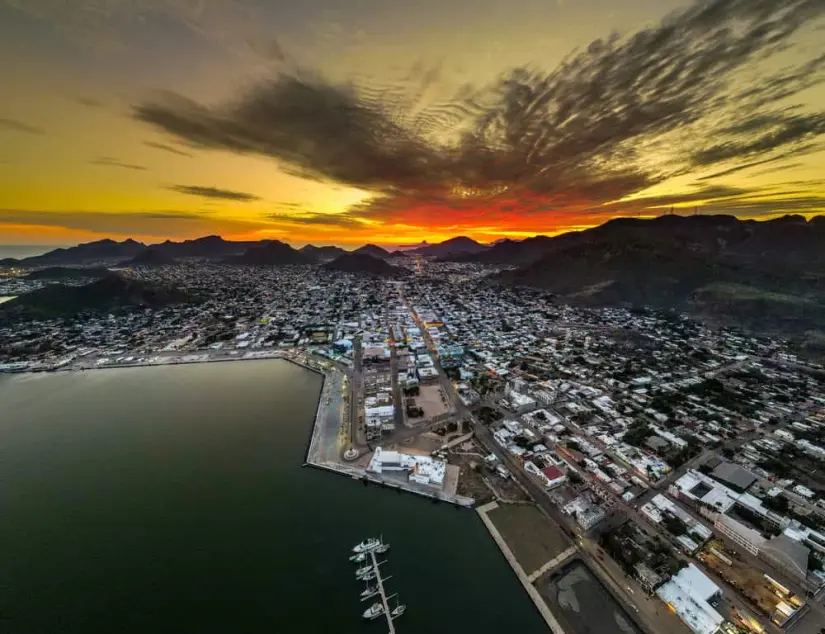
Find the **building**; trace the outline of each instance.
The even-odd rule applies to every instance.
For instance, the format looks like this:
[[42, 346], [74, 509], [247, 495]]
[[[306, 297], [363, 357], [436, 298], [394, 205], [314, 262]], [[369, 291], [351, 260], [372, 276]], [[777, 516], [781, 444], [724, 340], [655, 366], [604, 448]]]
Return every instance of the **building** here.
[[520, 414], [536, 409], [538, 405], [535, 399], [525, 394], [513, 391], [511, 391], [507, 397], [514, 411]]
[[721, 534], [745, 550], [753, 555], [758, 555], [766, 540], [759, 531], [750, 528], [727, 515], [720, 514], [716, 519], [714, 523], [714, 528]]
[[429, 456], [416, 455], [395, 451], [387, 451], [378, 446], [375, 450], [366, 471], [381, 474], [388, 472], [408, 472], [409, 480], [418, 484], [428, 485], [440, 488], [443, 486], [447, 463]]
[[723, 483], [732, 489], [739, 492], [743, 492], [749, 488], [757, 479], [755, 475], [736, 464], [728, 462], [720, 462], [712, 472], [711, 476], [715, 479]]
[[578, 511], [576, 515], [576, 521], [585, 531], [590, 529], [604, 519], [605, 513], [601, 507], [597, 505], [588, 505]]
[[722, 626], [724, 619], [711, 604], [721, 598], [721, 590], [691, 562], [687, 567], [682, 569], [666, 583], [659, 587], [655, 594], [668, 605], [695, 634], [716, 634]]

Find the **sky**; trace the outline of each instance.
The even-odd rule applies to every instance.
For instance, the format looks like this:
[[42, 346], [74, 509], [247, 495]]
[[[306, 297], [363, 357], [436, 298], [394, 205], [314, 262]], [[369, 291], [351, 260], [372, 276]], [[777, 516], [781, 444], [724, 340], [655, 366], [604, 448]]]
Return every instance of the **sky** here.
[[6, 88], [0, 101], [0, 244], [70, 244], [108, 237], [156, 242], [219, 234], [228, 239], [280, 239], [296, 245], [433, 242], [464, 234], [482, 242], [583, 229], [622, 216], [723, 213], [761, 220], [789, 213], [811, 216], [825, 212], [825, 1], [805, 0], [309, 0], [0, 0], [0, 75]]

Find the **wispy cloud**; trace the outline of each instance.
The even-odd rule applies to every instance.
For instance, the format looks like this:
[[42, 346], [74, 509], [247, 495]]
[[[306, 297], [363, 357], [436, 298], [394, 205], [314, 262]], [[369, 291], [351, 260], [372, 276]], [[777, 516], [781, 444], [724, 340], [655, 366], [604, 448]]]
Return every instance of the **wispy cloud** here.
[[359, 219], [346, 214], [279, 214], [271, 214], [268, 218], [280, 224], [288, 224], [305, 226], [324, 227], [347, 228], [365, 228], [367, 225]]
[[218, 199], [245, 202], [260, 200], [260, 198], [252, 194], [223, 189], [213, 187], [178, 185], [172, 185], [167, 188], [180, 193], [212, 199]]
[[262, 224], [233, 219], [216, 218], [207, 214], [170, 209], [158, 209], [141, 211], [121, 210], [106, 212], [67, 209], [63, 210], [43, 210], [6, 208], [0, 210], [0, 225], [58, 228], [65, 230], [91, 232], [104, 236], [118, 235], [122, 236], [193, 237], [216, 233], [225, 235], [250, 232], [261, 228]]
[[352, 216], [408, 220], [431, 226], [485, 219], [512, 220], [523, 214], [577, 212], [602, 207], [679, 175], [741, 169], [788, 153], [805, 154], [825, 132], [825, 112], [802, 112], [789, 101], [825, 79], [825, 56], [810, 57], [775, 75], [762, 71], [758, 84], [747, 81], [766, 59], [787, 53], [799, 31], [825, 17], [825, 4], [820, 0], [703, 0], [630, 37], [609, 36], [568, 57], [557, 69], [547, 72], [517, 67], [489, 86], [465, 88], [445, 103], [426, 106], [417, 99], [420, 91], [352, 83], [334, 84], [312, 72], [281, 73], [220, 107], [207, 107], [175, 93], [135, 107], [133, 116], [194, 146], [271, 157], [291, 174], [357, 187], [374, 193], [369, 202], [353, 207]]
[[270, 29], [261, 16], [260, 8], [256, 4], [240, 0], [137, 0], [72, 0], [68, 2], [61, 0], [0, 0], [0, 6], [10, 7], [47, 22], [82, 46], [109, 52], [122, 47], [122, 24], [145, 22], [159, 18], [176, 23], [229, 52], [237, 55], [254, 56], [260, 60], [263, 54], [272, 59], [279, 49], [273, 47]]
[[111, 157], [100, 157], [90, 161], [91, 164], [99, 166], [112, 167], [137, 171], [145, 171], [147, 168], [143, 166], [135, 164], [127, 163]]
[[193, 155], [189, 153], [170, 145], [162, 143], [150, 141], [147, 141], [143, 143], [149, 147], [177, 155], [191, 158]]
[[10, 130], [9, 131], [35, 135], [42, 135], [46, 133], [42, 128], [28, 124], [19, 120], [7, 118], [0, 118], [0, 129]]
[[78, 97], [74, 100], [79, 104], [91, 108], [99, 108], [104, 105], [102, 101], [97, 99], [86, 97]]

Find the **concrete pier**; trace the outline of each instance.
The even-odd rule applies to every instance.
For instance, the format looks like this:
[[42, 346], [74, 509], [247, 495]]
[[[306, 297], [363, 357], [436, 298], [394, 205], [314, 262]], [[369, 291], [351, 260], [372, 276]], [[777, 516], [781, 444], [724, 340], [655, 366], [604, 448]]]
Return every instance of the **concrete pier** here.
[[555, 634], [565, 634], [563, 629], [534, 585], [497, 529], [487, 514], [499, 506], [496, 502], [491, 502], [476, 509], [478, 513], [491, 535], [517, 576], [551, 631]]

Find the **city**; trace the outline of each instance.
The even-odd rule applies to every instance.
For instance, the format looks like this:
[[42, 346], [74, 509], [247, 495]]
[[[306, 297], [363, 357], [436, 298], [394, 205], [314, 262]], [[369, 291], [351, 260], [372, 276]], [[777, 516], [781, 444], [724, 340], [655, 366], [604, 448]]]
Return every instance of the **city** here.
[[[584, 574], [597, 588], [592, 600], [611, 600], [637, 631], [815, 632], [825, 624], [823, 555], [825, 551], [825, 506], [819, 467], [825, 457], [825, 370], [796, 356], [778, 339], [704, 326], [682, 314], [650, 310], [580, 308], [548, 301], [543, 292], [487, 285], [490, 267], [399, 255], [391, 260], [410, 275], [379, 277], [306, 266], [248, 267], [212, 264], [135, 267], [121, 272], [147, 283], [172, 286], [199, 297], [197, 304], [30, 322], [0, 329], [1, 370], [9, 372], [67, 371], [282, 357], [313, 368], [326, 376], [306, 463], [377, 485], [406, 490], [443, 502], [475, 507], [551, 629], [575, 634], [590, 625], [559, 604], [557, 591]], [[0, 283], [0, 296], [43, 287], [24, 269], [11, 269]]]
[[261, 632], [439, 634], [825, 634], [825, 0], [0, 0], [0, 303], [0, 632], [11, 634], [257, 634]]

